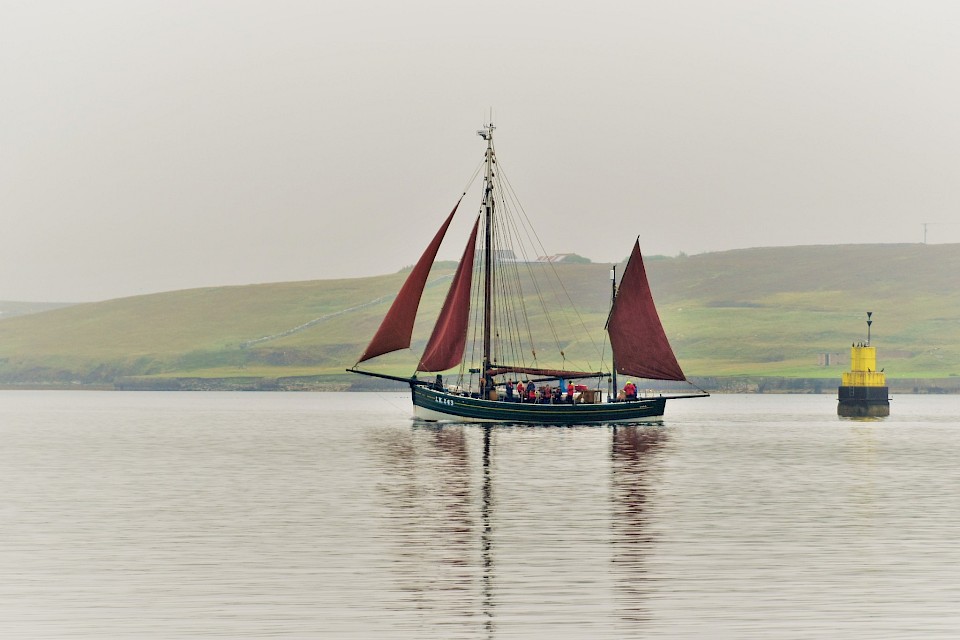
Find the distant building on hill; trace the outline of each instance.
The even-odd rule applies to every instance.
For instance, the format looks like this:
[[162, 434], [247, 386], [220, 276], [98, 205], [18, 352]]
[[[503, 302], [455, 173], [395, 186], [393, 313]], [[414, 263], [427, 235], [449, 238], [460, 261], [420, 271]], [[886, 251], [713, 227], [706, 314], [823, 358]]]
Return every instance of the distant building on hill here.
[[[575, 253], [565, 253], [542, 256], [532, 259], [516, 255], [513, 249], [494, 249], [492, 259], [499, 263], [516, 263], [523, 264], [546, 263], [585, 264], [592, 264], [592, 261]], [[476, 264], [481, 264], [483, 259], [482, 255], [478, 253], [476, 260]]]
[[818, 366], [826, 367], [835, 366], [841, 366], [847, 364], [847, 359], [845, 355], [840, 353], [835, 352], [833, 353], [822, 353], [818, 354]]
[[539, 256], [537, 259], [538, 262], [563, 263], [586, 264], [590, 264], [591, 260], [574, 253], [561, 253], [547, 256]]

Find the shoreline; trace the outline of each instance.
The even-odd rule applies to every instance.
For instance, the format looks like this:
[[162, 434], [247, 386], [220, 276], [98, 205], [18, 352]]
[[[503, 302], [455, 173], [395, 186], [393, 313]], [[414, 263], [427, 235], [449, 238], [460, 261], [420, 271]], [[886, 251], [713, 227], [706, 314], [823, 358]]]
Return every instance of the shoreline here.
[[[98, 382], [93, 383], [52, 381], [48, 382], [36, 381], [0, 384], [0, 390], [57, 390], [114, 391], [238, 391], [261, 392], [367, 392], [402, 391], [406, 389], [403, 383], [377, 379], [346, 379], [340, 376], [293, 376], [280, 378], [260, 377], [236, 377], [214, 378], [191, 377], [173, 378], [122, 378], [113, 383]], [[836, 395], [840, 382], [840, 378], [796, 378], [744, 376], [692, 378], [692, 382], [712, 394], [791, 394]], [[889, 394], [929, 395], [934, 394], [960, 394], [960, 377], [942, 378], [887, 378]]]

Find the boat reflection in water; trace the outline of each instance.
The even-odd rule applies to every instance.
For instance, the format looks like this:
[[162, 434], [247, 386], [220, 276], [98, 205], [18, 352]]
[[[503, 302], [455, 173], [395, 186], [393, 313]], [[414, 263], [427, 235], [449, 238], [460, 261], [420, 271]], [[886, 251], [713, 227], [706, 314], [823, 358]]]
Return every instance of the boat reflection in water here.
[[413, 608], [430, 613], [427, 617], [435, 619], [438, 615], [455, 618], [469, 617], [475, 614], [477, 569], [475, 555], [478, 521], [472, 493], [474, 482], [466, 433], [461, 428], [415, 427], [410, 432], [381, 434], [373, 450], [388, 459], [381, 467], [389, 470], [377, 485], [378, 493], [389, 518], [375, 534], [381, 539], [386, 552], [383, 581], [392, 583], [389, 588], [395, 592], [393, 608], [406, 611]]
[[408, 432], [394, 432], [377, 447], [380, 454], [390, 458], [383, 467], [391, 471], [379, 483], [380, 496], [391, 515], [380, 535], [393, 540], [385, 578], [396, 592], [395, 606], [409, 615], [412, 606], [432, 620], [447, 619], [457, 631], [445, 637], [468, 637], [537, 632], [567, 636], [587, 620], [604, 625], [604, 633], [583, 629], [594, 637], [641, 628], [646, 618], [646, 560], [655, 542], [647, 527], [658, 452], [669, 434], [662, 426], [552, 427], [416, 423]]
[[612, 441], [612, 490], [611, 494], [613, 555], [612, 561], [618, 596], [623, 608], [621, 615], [626, 621], [643, 622], [649, 618], [643, 607], [647, 593], [647, 559], [656, 541], [649, 525], [651, 494], [654, 488], [653, 475], [658, 450], [667, 440], [667, 431], [657, 426], [614, 426]]

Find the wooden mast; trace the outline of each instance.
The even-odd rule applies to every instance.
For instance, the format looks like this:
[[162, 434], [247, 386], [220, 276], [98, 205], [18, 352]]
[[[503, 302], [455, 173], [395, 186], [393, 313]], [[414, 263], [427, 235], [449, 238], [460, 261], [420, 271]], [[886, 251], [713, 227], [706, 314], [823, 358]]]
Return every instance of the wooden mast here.
[[[612, 387], [609, 400], [615, 400], [618, 396], [618, 387], [616, 366], [615, 355], [612, 350], [612, 343], [611, 345], [611, 360], [612, 382]], [[616, 298], [617, 291], [616, 282], [616, 265], [611, 265], [610, 275], [612, 292], [611, 299], [611, 314]]]
[[494, 289], [493, 258], [493, 241], [494, 199], [493, 195], [494, 163], [493, 134], [494, 126], [492, 121], [477, 132], [488, 143], [485, 157], [486, 169], [484, 187], [483, 207], [484, 225], [484, 293], [482, 363], [481, 376], [485, 377], [487, 371], [491, 369], [492, 301], [492, 294]]

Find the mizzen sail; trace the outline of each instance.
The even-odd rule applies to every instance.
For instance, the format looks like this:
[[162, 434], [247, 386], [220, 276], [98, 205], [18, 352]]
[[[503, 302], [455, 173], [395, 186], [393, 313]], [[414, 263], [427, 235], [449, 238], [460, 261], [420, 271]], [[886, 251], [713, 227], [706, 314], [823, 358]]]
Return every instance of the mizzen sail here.
[[463, 357], [466, 341], [470, 309], [470, 296], [477, 237], [480, 219], [478, 217], [450, 287], [442, 309], [418, 366], [418, 371], [435, 372], [450, 369], [458, 365]]
[[411, 272], [383, 320], [377, 332], [358, 361], [359, 363], [381, 355], [409, 347], [419, 304], [430, 271], [441, 243], [459, 205], [459, 200]]
[[686, 380], [662, 327], [651, 293], [639, 247], [637, 241], [625, 270], [609, 319], [608, 330], [617, 372], [642, 378], [681, 381]]

